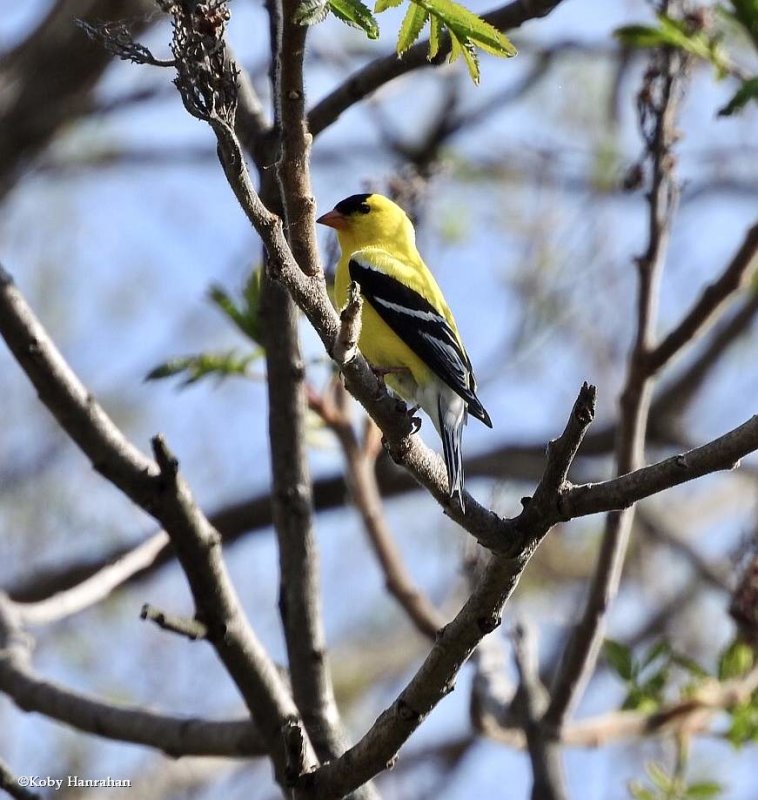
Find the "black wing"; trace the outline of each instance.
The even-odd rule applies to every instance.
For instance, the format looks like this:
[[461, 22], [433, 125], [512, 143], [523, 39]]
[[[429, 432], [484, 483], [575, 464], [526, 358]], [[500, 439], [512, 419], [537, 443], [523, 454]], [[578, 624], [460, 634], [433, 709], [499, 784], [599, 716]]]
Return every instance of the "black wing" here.
[[435, 374], [468, 403], [468, 411], [492, 428], [489, 416], [474, 393], [475, 386], [471, 363], [448, 321], [422, 296], [394, 278], [355, 259], [349, 261], [349, 272], [351, 279], [359, 284], [362, 294], [383, 320], [414, 353], [431, 368]]

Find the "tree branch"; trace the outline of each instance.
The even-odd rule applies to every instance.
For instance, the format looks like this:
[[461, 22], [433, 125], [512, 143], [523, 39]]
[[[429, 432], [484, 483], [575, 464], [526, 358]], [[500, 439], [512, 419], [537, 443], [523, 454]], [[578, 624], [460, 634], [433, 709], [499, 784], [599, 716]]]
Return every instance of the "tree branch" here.
[[[617, 475], [629, 473], [644, 464], [644, 449], [652, 389], [651, 374], [645, 367], [656, 327], [659, 285], [678, 196], [672, 149], [676, 137], [675, 122], [684, 70], [684, 57], [671, 48], [663, 48], [653, 53], [638, 99], [640, 127], [652, 171], [652, 183], [648, 198], [648, 243], [646, 251], [638, 260], [639, 276], [637, 306], [637, 332], [629, 361], [626, 382], [620, 400], [620, 415], [615, 450]], [[616, 505], [607, 516], [603, 541], [582, 617], [570, 635], [553, 682], [550, 704], [544, 718], [544, 723], [559, 730], [578, 702], [594, 670], [602, 641], [608, 609], [618, 590], [632, 526], [634, 509]]]
[[[111, 563], [107, 563], [96, 571], [68, 587], [62, 589], [37, 602], [17, 603], [18, 612], [24, 625], [43, 625], [58, 621], [92, 606], [109, 596], [111, 592], [137, 574], [153, 565], [161, 554], [170, 551], [170, 540], [165, 531], [160, 531], [140, 544], [122, 553]], [[8, 593], [13, 597], [13, 592]]]
[[646, 369], [650, 375], [659, 371], [682, 349], [696, 340], [714, 319], [730, 296], [747, 283], [755, 255], [758, 250], [758, 222], [747, 231], [743, 242], [730, 263], [718, 279], [705, 288], [702, 294], [684, 318], [648, 355], [646, 361]]
[[197, 619], [192, 619], [167, 613], [146, 603], [142, 607], [140, 614], [140, 619], [152, 621], [161, 629], [184, 636], [193, 641], [207, 638], [208, 631], [205, 625]]
[[[277, 270], [268, 254], [262, 289], [261, 318], [265, 338], [269, 404], [269, 445], [271, 450], [273, 517], [279, 547], [280, 581], [279, 602], [294, 697], [319, 760], [337, 757], [345, 747], [330, 674], [322, 616], [317, 544], [313, 528], [312, 485], [307, 456], [305, 373], [299, 341], [297, 308], [287, 290], [272, 278]], [[315, 223], [308, 171], [309, 152], [303, 114], [302, 64], [307, 28], [293, 23], [296, 2], [272, 0], [266, 4], [270, 20], [273, 77], [274, 125], [277, 149], [274, 170], [261, 170], [261, 196], [267, 207], [276, 211], [286, 220], [287, 245], [298, 264], [307, 274], [319, 273], [313, 230]]]
[[[693, 733], [706, 730], [717, 714], [748, 701], [758, 687], [758, 670], [754, 669], [743, 677], [723, 682], [710, 681], [693, 691], [691, 696], [665, 704], [654, 712], [628, 711], [617, 711], [567, 723], [556, 742], [569, 747], [595, 748], [612, 743], [633, 740], [650, 736], [668, 736], [678, 733]], [[482, 734], [509, 747], [524, 748], [526, 744], [525, 735], [520, 728], [508, 726], [498, 726], [494, 717], [487, 719], [481, 730]]]
[[21, 616], [15, 606], [0, 594], [0, 689], [20, 708], [28, 712], [36, 712], [82, 731], [107, 738], [147, 746], [161, 751], [172, 757], [195, 755], [238, 757], [260, 756], [266, 752], [261, 736], [250, 719], [219, 722], [187, 717], [175, 717], [103, 701], [68, 689], [38, 677], [30, 666], [31, 638], [21, 630]]
[[365, 531], [383, 572], [387, 590], [396, 599], [418, 631], [433, 641], [446, 620], [413, 581], [386, 522], [374, 467], [378, 452], [375, 441], [378, 431], [370, 420], [366, 420], [364, 442], [359, 442], [348, 412], [344, 387], [335, 379], [322, 396], [310, 392], [309, 405], [335, 434], [341, 445], [346, 464], [346, 476], [352, 499], [363, 521]]
[[[440, 631], [434, 646], [420, 668], [392, 705], [384, 711], [363, 738], [339, 759], [323, 765], [313, 772], [301, 777], [301, 784], [324, 800], [340, 797], [380, 772], [395, 758], [397, 751], [439, 701], [452, 690], [458, 672], [482, 638], [500, 625], [503, 606], [513, 591], [529, 559], [552, 525], [551, 518], [557, 505], [557, 492], [551, 496], [547, 491], [552, 479], [542, 481], [534, 499], [515, 520], [505, 521], [503, 527], [509, 529], [509, 553], [492, 557], [469, 598], [454, 619]], [[594, 415], [594, 388], [585, 384], [579, 394], [564, 432], [549, 453], [545, 475], [554, 476], [570, 466], [570, 454], [575, 451]]]
[[[404, 52], [401, 58], [394, 54], [378, 58], [357, 71], [316, 105], [308, 114], [309, 131], [316, 136], [336, 121], [342, 113], [391, 81], [416, 69], [429, 66], [438, 66], [444, 63], [450, 48], [449, 40], [441, 41], [439, 54], [431, 61], [427, 60], [428, 40], [422, 40]], [[562, 0], [516, 0], [484, 15], [484, 19], [499, 30], [506, 31], [519, 27], [527, 21], [548, 15]]]
[[[102, 576], [102, 597], [121, 584], [144, 578], [175, 558], [167, 535], [159, 531], [135, 547], [120, 547], [104, 554], [95, 561], [79, 561], [55, 568], [28, 579], [23, 579], [6, 590], [16, 602], [25, 603], [31, 614], [38, 614], [31, 606], [41, 601], [53, 601], [55, 594], [75, 590], [78, 583], [114, 568], [112, 579]], [[521, 482], [539, 481], [544, 463], [544, 441], [514, 445], [505, 444], [466, 460], [466, 475], [492, 478], [505, 478]], [[271, 494], [267, 492], [248, 499], [232, 503], [209, 515], [209, 522], [222, 534], [225, 545], [232, 543], [248, 532], [262, 532], [273, 524]], [[376, 470], [376, 479], [381, 497], [390, 498], [405, 494], [420, 487], [408, 472], [397, 468], [386, 458], [380, 458]], [[345, 477], [341, 474], [317, 479], [313, 485], [313, 508], [318, 511], [344, 506], [349, 492]], [[613, 429], [606, 427], [588, 433], [573, 468], [583, 479], [593, 479], [593, 472], [578, 462], [608, 454], [613, 444]], [[25, 617], [26, 624], [45, 624], [77, 612], [103, 598], [93, 592], [91, 601], [86, 600], [88, 589], [82, 586], [81, 600], [62, 596], [59, 609], [39, 610], [40, 620]]]
[[17, 360], [37, 390], [40, 398], [72, 439], [88, 457], [96, 470], [161, 523], [169, 535], [188, 579], [198, 613], [209, 629], [209, 639], [257, 720], [268, 751], [276, 766], [280, 780], [284, 781], [284, 754], [282, 750], [282, 730], [287, 721], [297, 717], [297, 710], [273, 663], [247, 623], [221, 558], [220, 537], [194, 503], [189, 488], [178, 472], [178, 464], [158, 436], [153, 443], [157, 463], [152, 462], [130, 444], [69, 368], [5, 271], [0, 269], [0, 332]]
[[692, 401], [715, 365], [719, 363], [724, 352], [737, 340], [749, 330], [752, 323], [758, 315], [758, 292], [753, 291], [746, 299], [744, 303], [727, 322], [718, 328], [696, 359], [655, 398], [651, 412], [651, 426], [656, 428], [674, 415], [680, 415], [685, 407]]
[[560, 755], [560, 743], [548, 737], [542, 724], [542, 717], [548, 702], [548, 694], [539, 677], [539, 663], [534, 633], [525, 625], [517, 625], [513, 633], [514, 654], [519, 676], [519, 686], [513, 702], [521, 709], [522, 725], [525, 734], [532, 767], [533, 781], [531, 796], [533, 800], [566, 800], [567, 792]]
[[[29, 37], [3, 56], [0, 66], [0, 83], [4, 88], [0, 109], [0, 198], [4, 197], [13, 187], [29, 163], [41, 152], [64, 125], [87, 112], [91, 103], [91, 90], [112, 59], [111, 54], [97, 44], [87, 42], [81, 31], [72, 24], [75, 18], [85, 18], [100, 10], [102, 3], [97, 0], [69, 0], [53, 4], [44, 20]], [[107, 11], [114, 18], [133, 16], [136, 21], [135, 28], [140, 30], [147, 26], [149, 14], [154, 9], [148, 0], [110, 0]]]
[[720, 437], [700, 447], [601, 483], [572, 486], [563, 492], [560, 507], [567, 517], [571, 518], [626, 508], [640, 500], [680, 484], [717, 471], [735, 469], [742, 458], [758, 449], [758, 415], [754, 415], [744, 423]]
[[3, 759], [0, 759], [0, 789], [8, 793], [8, 795], [16, 800], [41, 800], [40, 795], [24, 787], [20, 778], [13, 773]]

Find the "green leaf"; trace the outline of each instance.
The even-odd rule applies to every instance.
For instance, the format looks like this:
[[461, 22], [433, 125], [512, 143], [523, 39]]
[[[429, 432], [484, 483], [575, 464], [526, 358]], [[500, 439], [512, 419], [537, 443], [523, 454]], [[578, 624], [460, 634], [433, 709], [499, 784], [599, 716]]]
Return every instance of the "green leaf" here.
[[420, 5], [412, 1], [408, 8], [400, 28], [397, 44], [397, 53], [400, 55], [411, 47], [419, 36], [425, 25], [429, 16], [428, 12]]
[[643, 694], [659, 703], [662, 701], [662, 693], [668, 681], [670, 672], [668, 665], [666, 665], [657, 671], [641, 684], [639, 688]]
[[751, 100], [758, 101], [758, 77], [754, 77], [742, 81], [740, 87], [727, 104], [719, 110], [718, 116], [730, 116], [737, 112], [742, 110]]
[[610, 639], [606, 639], [603, 646], [606, 658], [610, 666], [619, 676], [623, 680], [629, 683], [633, 678], [633, 665], [632, 656], [630, 648], [617, 641]]
[[650, 26], [640, 25], [629, 25], [618, 28], [614, 31], [614, 35], [622, 45], [641, 48], [648, 48], [662, 46], [667, 43], [661, 31]]
[[404, 0], [377, 0], [374, 7], [374, 12], [378, 14], [390, 8], [393, 8], [401, 5]]
[[212, 286], [209, 292], [210, 299], [237, 327], [244, 334], [259, 346], [264, 346], [260, 318], [260, 303], [262, 270], [258, 268], [252, 272], [243, 291], [242, 303], [238, 305], [221, 286]]
[[746, 674], [752, 669], [754, 661], [754, 653], [752, 647], [748, 644], [739, 640], [735, 640], [720, 656], [718, 668], [718, 678], [722, 681], [741, 677]]
[[439, 17], [432, 15], [430, 19], [430, 29], [429, 44], [428, 59], [431, 60], [435, 58], [438, 54], [440, 49], [442, 33], [442, 24]]
[[472, 12], [452, 0], [412, 0], [426, 9], [430, 14], [439, 18], [450, 31], [456, 35], [462, 44], [468, 41], [472, 43], [477, 47], [499, 57], [512, 57], [517, 54], [517, 50], [506, 36], [501, 32]]
[[729, 63], [718, 41], [714, 38], [709, 38], [703, 30], [690, 30], [684, 21], [674, 19], [663, 14], [658, 16], [659, 27], [632, 25], [619, 28], [613, 33], [620, 42], [628, 46], [644, 48], [667, 46], [678, 48], [709, 62], [714, 66], [720, 79], [729, 72]]
[[731, 724], [726, 737], [736, 749], [749, 742], [758, 742], [758, 692], [755, 692], [751, 699], [734, 707], [731, 711]]
[[692, 783], [687, 786], [686, 797], [695, 800], [708, 800], [711, 798], [717, 797], [723, 793], [724, 788], [720, 783], [713, 781], [701, 781], [703, 782]]
[[350, 26], [356, 27], [362, 29], [366, 34], [369, 39], [377, 39], [379, 35], [379, 27], [375, 18], [368, 7], [358, 0], [328, 0], [329, 6], [334, 15]]
[[673, 778], [667, 774], [663, 767], [658, 762], [650, 762], [646, 764], [645, 769], [652, 783], [660, 790], [664, 792], [669, 791], [672, 787]]
[[327, 16], [329, 9], [329, 0], [301, 0], [301, 1], [294, 15], [294, 21], [301, 25], [308, 26], [322, 22]]
[[651, 790], [645, 787], [638, 781], [635, 780], [630, 782], [628, 786], [631, 797], [635, 800], [656, 800], [656, 794]]
[[642, 670], [649, 666], [655, 661], [664, 656], [669, 656], [671, 652], [671, 645], [664, 639], [662, 639], [651, 646], [641, 661], [639, 669]]
[[449, 30], [449, 34], [451, 39], [451, 49], [449, 59], [449, 63], [454, 63], [457, 59], [461, 57], [462, 53], [462, 44], [453, 32]]
[[671, 656], [671, 662], [681, 668], [694, 677], [702, 679], [709, 677], [708, 672], [696, 661], [692, 658], [684, 654], [676, 652], [673, 652]]
[[184, 375], [184, 379], [180, 385], [181, 389], [187, 387], [208, 376], [213, 375], [221, 379], [233, 376], [249, 377], [248, 369], [251, 363], [262, 356], [263, 352], [260, 348], [252, 353], [240, 357], [233, 351], [221, 353], [206, 353], [171, 359], [157, 366], [147, 374], [145, 380], [158, 380], [176, 376]]
[[480, 72], [478, 56], [475, 46], [469, 41], [464, 41], [462, 44], [462, 54], [466, 63], [470, 77], [476, 86], [480, 81]]

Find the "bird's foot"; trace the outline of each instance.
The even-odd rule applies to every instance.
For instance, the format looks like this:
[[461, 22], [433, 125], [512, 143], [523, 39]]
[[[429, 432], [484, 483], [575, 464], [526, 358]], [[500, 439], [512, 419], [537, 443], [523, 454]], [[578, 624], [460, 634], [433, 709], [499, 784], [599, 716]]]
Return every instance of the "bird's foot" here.
[[376, 399], [380, 399], [383, 394], [387, 393], [387, 388], [384, 376], [397, 374], [398, 375], [406, 375], [410, 376], [411, 372], [408, 368], [400, 366], [396, 367], [379, 367], [369, 364], [369, 365], [379, 384], [379, 391]]
[[421, 426], [422, 422], [421, 418], [415, 415], [420, 408], [420, 405], [415, 405], [409, 408], [404, 400], [397, 398], [395, 407], [397, 412], [408, 417], [412, 428], [411, 435], [417, 433]]

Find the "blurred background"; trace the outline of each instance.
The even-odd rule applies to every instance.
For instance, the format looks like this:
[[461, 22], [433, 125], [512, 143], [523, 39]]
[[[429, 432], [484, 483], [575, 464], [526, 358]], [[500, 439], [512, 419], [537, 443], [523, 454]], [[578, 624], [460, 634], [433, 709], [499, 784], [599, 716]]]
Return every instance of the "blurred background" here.
[[[471, 356], [495, 430], [471, 422], [465, 439], [471, 493], [503, 515], [514, 515], [539, 478], [545, 443], [560, 432], [582, 380], [598, 385], [599, 402], [593, 436], [576, 464], [576, 478], [599, 481], [612, 470], [612, 428], [634, 327], [637, 257], [647, 244], [644, 192], [623, 186], [643, 151], [634, 108], [647, 54], [620, 48], [612, 32], [621, 25], [653, 19], [643, 0], [573, 0], [511, 34], [520, 56], [505, 62], [483, 55], [481, 86], [473, 87], [462, 64], [415, 71], [349, 110], [317, 138], [313, 152], [313, 185], [321, 214], [350, 193], [377, 190], [396, 195], [416, 218], [420, 249], [449, 299]], [[147, 0], [30, 0], [5, 9], [0, 19], [0, 258], [74, 369], [134, 444], [146, 451], [155, 432], [164, 433], [203, 509], [214, 513], [268, 494], [269, 478], [264, 361], [252, 361], [246, 378], [144, 381], [149, 371], [173, 358], [208, 352], [245, 355], [254, 349], [207, 296], [214, 285], [237, 298], [260, 259], [260, 245], [223, 179], [210, 129], [186, 115], [168, 71], [114, 60], [73, 25], [73, 18], [130, 20], [134, 33], [159, 56], [167, 57], [170, 27]], [[642, 503], [609, 635], [642, 656], [661, 639], [712, 674], [735, 631], [727, 608], [758, 527], [758, 459], [751, 457], [738, 474], [717, 474]], [[0, 587], [21, 600], [44, 596], [75, 568], [98, 564], [154, 533], [154, 524], [95, 473], [41, 404], [5, 347], [0, 348]], [[101, 604], [53, 625], [35, 629], [34, 666], [41, 674], [75, 689], [172, 713], [223, 718], [242, 714], [241, 700], [209, 647], [164, 633], [138, 619], [143, 602], [184, 615], [193, 610], [184, 575], [170, 562], [131, 581]], [[758, 144], [755, 109], [724, 118], [716, 115], [736, 90], [733, 79], [716, 80], [711, 66], [695, 61], [681, 113], [676, 161], [683, 191], [661, 290], [660, 330], [667, 331], [731, 260], [758, 208]], [[316, 515], [326, 627], [339, 703], [354, 739], [365, 730], [418, 666], [429, 646], [389, 594], [358, 517], [344, 491]], [[101, 740], [19, 710], [4, 696], [0, 701], [0, 755], [18, 774], [132, 777], [131, 797], [276, 797], [269, 764], [217, 759], [171, 761], [145, 748]], [[664, 373], [646, 450], [649, 461], [712, 439], [755, 414], [758, 385], [754, 287], [733, 300], [717, 326]], [[476, 668], [472, 663], [378, 784], [386, 799], [526, 797], [532, 780], [526, 754], [477, 734], [470, 715]], [[555, 529], [533, 559], [508, 609], [501, 633], [504, 676], [513, 678], [508, 632], [519, 618], [537, 629], [543, 666], [548, 671], [583, 600], [604, 520], [592, 516]], [[385, 500], [385, 516], [417, 584], [447, 617], [455, 613], [466, 593], [472, 543], [425, 494], [406, 486]], [[673, 764], [677, 746], [666, 739], [645, 739], [593, 748], [566, 748], [570, 796], [585, 800], [629, 798], [629, 780], [645, 780], [646, 763]], [[286, 657], [277, 609], [278, 561], [271, 528], [252, 524], [227, 545], [226, 559], [252, 624], [277, 660]], [[311, 106], [364, 63], [391, 51], [402, 14], [397, 8], [381, 16], [382, 36], [374, 43], [330, 17], [310, 33], [306, 81]], [[708, 735], [691, 741], [689, 775], [722, 783], [724, 798], [755, 798], [755, 745], [735, 749], [727, 739], [730, 719], [724, 714]], [[228, 38], [267, 107], [269, 103], [267, 21], [261, 3], [234, 0]], [[577, 715], [583, 718], [620, 708], [629, 689], [603, 660]], [[344, 470], [338, 441], [313, 418], [310, 463], [318, 487]], [[322, 346], [302, 323], [309, 382], [320, 391], [331, 377]], [[737, 62], [755, 59], [747, 39], [726, 28], [729, 51]], [[320, 231], [324, 261], [332, 266], [336, 251], [330, 232]], [[676, 698], [687, 671], [662, 686], [662, 696]], [[434, 449], [440, 444], [427, 420], [420, 433]]]

